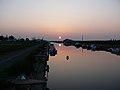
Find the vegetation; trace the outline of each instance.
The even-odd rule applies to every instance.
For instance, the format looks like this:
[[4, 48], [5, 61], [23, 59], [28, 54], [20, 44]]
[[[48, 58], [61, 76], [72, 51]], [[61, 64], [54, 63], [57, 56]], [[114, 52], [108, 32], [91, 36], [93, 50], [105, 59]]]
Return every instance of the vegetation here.
[[43, 40], [32, 39], [34, 40], [29, 40], [29, 38], [24, 39], [22, 38], [17, 39], [12, 35], [8, 36], [0, 36], [0, 54], [3, 54], [13, 51], [20, 49], [21, 49], [32, 46], [36, 44], [41, 43], [39, 42]]
[[0, 45], [0, 54], [3, 54], [13, 51], [24, 48], [32, 46], [38, 43], [39, 42], [31, 42], [27, 41], [29, 42], [25, 41], [23, 42], [1, 42]]
[[69, 45], [75, 45], [73, 44], [78, 43], [86, 45], [97, 44], [95, 45], [102, 46], [107, 48], [114, 47], [120, 47], [120, 40], [103, 40], [99, 41], [101, 40], [91, 41], [93, 40], [89, 41], [77, 41], [69, 39], [65, 39], [64, 41], [63, 39], [63, 43]]
[[0, 78], [3, 77], [4, 78], [5, 77], [12, 76], [22, 73], [24, 73], [28, 75], [33, 71], [33, 63], [35, 63], [35, 61], [36, 61], [34, 56], [41, 51], [42, 51], [45, 46], [48, 42], [47, 41], [43, 41], [40, 43], [40, 47], [38, 48], [34, 51], [27, 57], [23, 60], [17, 62], [13, 65], [10, 67], [6, 69], [1, 72], [0, 73]]

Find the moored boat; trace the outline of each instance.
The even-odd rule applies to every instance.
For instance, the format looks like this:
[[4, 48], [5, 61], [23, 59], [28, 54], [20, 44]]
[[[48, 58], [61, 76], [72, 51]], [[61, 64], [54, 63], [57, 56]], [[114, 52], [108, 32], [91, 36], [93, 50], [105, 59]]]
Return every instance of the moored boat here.
[[50, 44], [49, 47], [49, 52], [50, 56], [55, 56], [57, 53], [57, 51], [54, 45], [55, 44]]

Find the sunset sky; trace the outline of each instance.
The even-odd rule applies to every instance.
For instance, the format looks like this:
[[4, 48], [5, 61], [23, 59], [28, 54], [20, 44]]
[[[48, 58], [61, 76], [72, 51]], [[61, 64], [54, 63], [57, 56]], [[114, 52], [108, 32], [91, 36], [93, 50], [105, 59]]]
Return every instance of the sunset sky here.
[[62, 39], [68, 38], [75, 39], [81, 39], [82, 35], [83, 35], [85, 40], [91, 39], [89, 40], [98, 39], [112, 39], [110, 38], [120, 39], [120, 0], [0, 0], [0, 35], [11, 35], [11, 34], [17, 37], [30, 37], [28, 38], [35, 37], [39, 38], [44, 37], [45, 39], [52, 40], [58, 40], [59, 35], [60, 37], [61, 35]]

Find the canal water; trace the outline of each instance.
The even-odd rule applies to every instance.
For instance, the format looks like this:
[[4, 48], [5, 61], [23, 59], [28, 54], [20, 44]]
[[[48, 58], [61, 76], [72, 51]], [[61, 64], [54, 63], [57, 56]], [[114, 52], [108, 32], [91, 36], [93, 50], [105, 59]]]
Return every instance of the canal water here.
[[[67, 46], [55, 44], [58, 54], [55, 56], [50, 56], [50, 58], [48, 62], [50, 67], [50, 70], [48, 78], [48, 86], [50, 89], [51, 90], [120, 90], [120, 56], [115, 55], [108, 52], [102, 51], [95, 51], [95, 52], [88, 50], [84, 49], [82, 50], [81, 48], [77, 49], [75, 47], [71, 46], [65, 47]], [[67, 61], [66, 56], [69, 56], [69, 58]]]

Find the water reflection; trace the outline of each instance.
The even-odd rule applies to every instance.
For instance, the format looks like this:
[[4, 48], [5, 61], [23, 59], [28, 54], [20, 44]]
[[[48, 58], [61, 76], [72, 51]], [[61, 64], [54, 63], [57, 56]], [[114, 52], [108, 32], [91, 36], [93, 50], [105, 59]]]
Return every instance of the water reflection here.
[[[56, 43], [56, 47], [58, 51], [58, 54], [54, 57], [50, 57], [49, 64], [51, 68], [51, 72], [50, 70], [48, 85], [51, 89], [52, 90], [119, 90], [120, 88], [120, 57], [113, 55], [107, 52], [102, 51], [96, 52], [92, 52], [85, 49], [84, 49], [83, 53], [81, 48], [77, 49], [76, 48], [71, 46], [67, 47], [64, 46], [60, 47]], [[69, 63], [65, 58], [68, 54], [70, 57]]]

